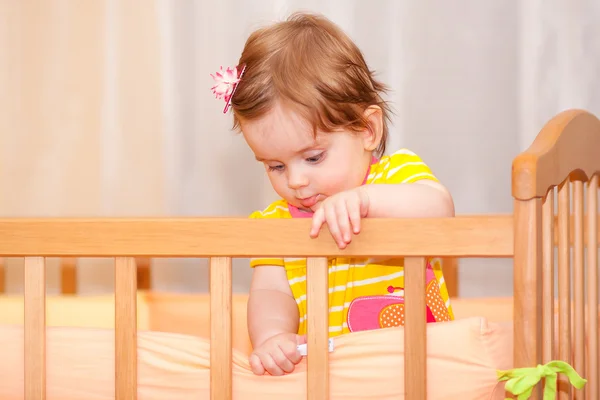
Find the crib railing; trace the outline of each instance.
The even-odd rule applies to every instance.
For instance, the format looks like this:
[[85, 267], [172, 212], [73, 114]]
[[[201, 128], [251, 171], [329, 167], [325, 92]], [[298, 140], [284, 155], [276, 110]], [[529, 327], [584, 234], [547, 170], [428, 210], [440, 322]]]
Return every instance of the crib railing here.
[[[565, 375], [559, 375], [559, 399], [581, 398], [596, 400], [600, 398], [600, 387], [598, 332], [598, 255], [599, 247], [598, 176], [600, 172], [600, 121], [590, 113], [580, 110], [570, 110], [559, 114], [546, 124], [528, 149], [515, 158], [513, 165], [513, 195], [515, 199], [515, 234], [514, 307], [515, 338], [514, 357], [516, 367], [528, 367], [558, 359], [568, 362], [582, 375], [588, 379], [586, 387], [574, 394]], [[558, 288], [558, 318], [555, 322], [555, 283]], [[542, 398], [540, 385], [533, 398]]]
[[25, 400], [40, 400], [45, 398], [45, 257], [115, 257], [115, 393], [117, 399], [135, 399], [137, 386], [136, 268], [134, 257], [210, 257], [211, 345], [211, 400], [232, 399], [232, 258], [270, 257], [308, 257], [307, 286], [308, 317], [307, 399], [327, 399], [329, 393], [328, 312], [328, 280], [327, 257], [336, 255], [373, 257], [384, 256], [405, 256], [405, 390], [407, 399], [426, 399], [426, 365], [425, 256], [473, 257], [512, 257], [513, 251], [511, 216], [466, 216], [446, 219], [368, 219], [363, 222], [363, 230], [345, 250], [338, 249], [326, 231], [316, 239], [309, 239], [310, 220], [258, 220], [226, 218], [142, 219], [0, 219], [0, 257], [24, 257], [25, 335]]

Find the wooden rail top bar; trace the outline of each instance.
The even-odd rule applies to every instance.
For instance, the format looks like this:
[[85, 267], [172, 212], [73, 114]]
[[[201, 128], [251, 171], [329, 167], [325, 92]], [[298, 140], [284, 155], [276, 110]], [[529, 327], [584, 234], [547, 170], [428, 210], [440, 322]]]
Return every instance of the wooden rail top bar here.
[[[78, 256], [83, 257], [202, 257], [225, 256], [240, 258], [260, 256], [288, 257], [357, 256], [450, 256], [473, 257], [513, 257], [513, 215], [477, 216], [459, 216], [454, 218], [402, 219], [364, 219], [361, 223], [362, 231], [345, 250], [339, 250], [325, 226], [316, 240], [309, 237], [311, 219], [303, 219], [195, 218], [12, 218], [0, 219], [0, 256], [7, 257], [37, 256], [56, 257]], [[430, 254], [433, 242], [437, 253]]]

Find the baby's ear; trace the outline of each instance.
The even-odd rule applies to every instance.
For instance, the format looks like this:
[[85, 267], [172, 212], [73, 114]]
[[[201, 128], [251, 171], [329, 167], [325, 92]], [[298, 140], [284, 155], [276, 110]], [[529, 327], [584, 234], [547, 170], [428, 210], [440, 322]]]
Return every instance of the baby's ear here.
[[383, 133], [383, 114], [382, 110], [379, 106], [373, 105], [365, 109], [363, 116], [367, 123], [367, 128], [363, 134], [363, 138], [365, 150], [370, 151], [375, 151], [378, 147], [382, 139]]

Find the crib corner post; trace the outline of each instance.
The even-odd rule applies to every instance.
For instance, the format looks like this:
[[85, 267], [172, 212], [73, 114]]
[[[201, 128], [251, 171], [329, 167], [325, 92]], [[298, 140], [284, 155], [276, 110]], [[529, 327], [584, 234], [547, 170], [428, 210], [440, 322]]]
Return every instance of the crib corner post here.
[[[514, 322], [514, 364], [515, 368], [528, 367], [534, 367], [542, 362], [542, 230], [542, 201], [539, 197], [526, 200], [514, 199], [514, 206]], [[537, 385], [532, 394], [532, 399], [542, 399], [541, 385]]]

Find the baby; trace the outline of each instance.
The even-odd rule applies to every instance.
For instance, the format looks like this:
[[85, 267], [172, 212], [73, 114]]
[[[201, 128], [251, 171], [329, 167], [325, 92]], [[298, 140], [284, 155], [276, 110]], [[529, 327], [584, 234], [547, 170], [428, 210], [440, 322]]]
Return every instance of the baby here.
[[[247, 40], [237, 67], [217, 74], [213, 92], [226, 99], [225, 113], [231, 106], [234, 117], [234, 127], [240, 130], [257, 160], [264, 165], [273, 188], [281, 198], [262, 210], [252, 213], [251, 218], [312, 218], [311, 237], [317, 237], [323, 224], [327, 224], [333, 238], [340, 248], [345, 248], [360, 231], [362, 217], [450, 217], [454, 215], [453, 198], [424, 162], [413, 152], [403, 149], [384, 156], [388, 134], [389, 108], [381, 96], [386, 87], [374, 78], [357, 46], [332, 22], [318, 15], [296, 13], [285, 21], [254, 31]], [[248, 360], [255, 374], [281, 375], [292, 372], [301, 359], [296, 345], [306, 343], [306, 259], [262, 258], [250, 260], [253, 272], [248, 305], [248, 331], [254, 349]], [[351, 332], [404, 325], [404, 276], [402, 259], [331, 258], [329, 262], [329, 337]], [[449, 321], [453, 319], [440, 263], [432, 260], [427, 265], [427, 322]]]

